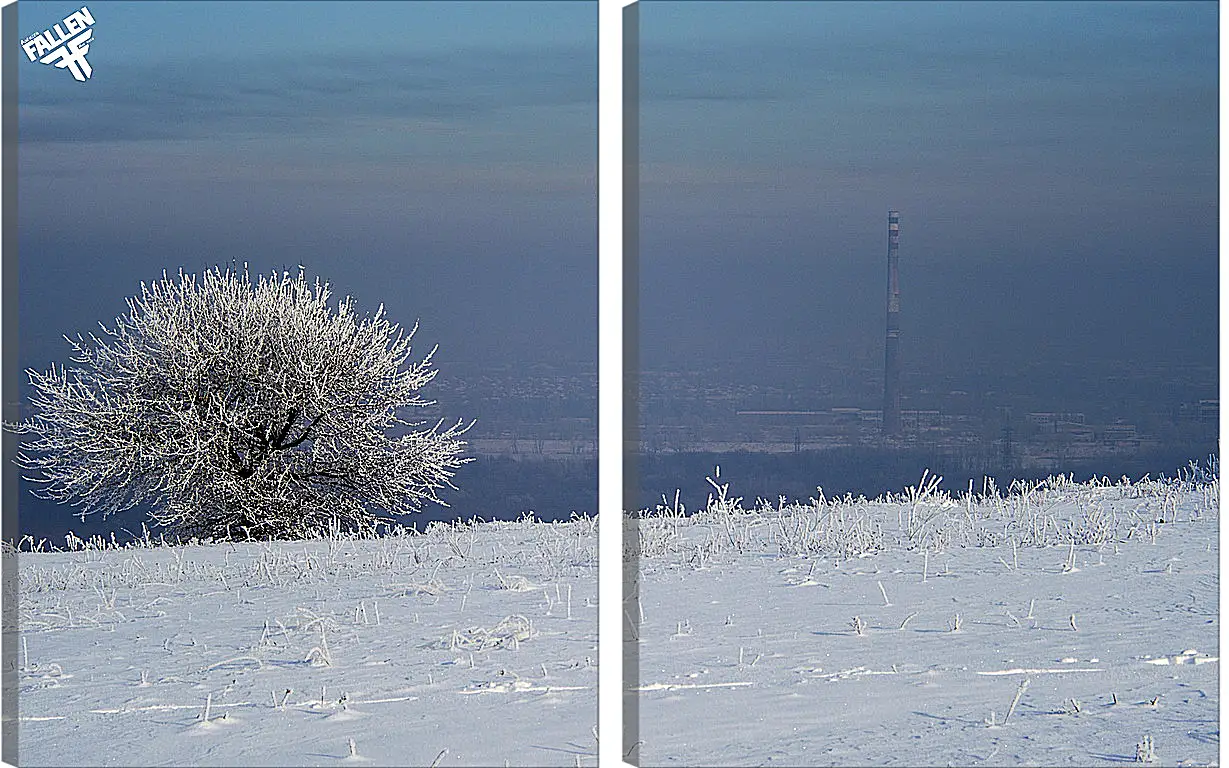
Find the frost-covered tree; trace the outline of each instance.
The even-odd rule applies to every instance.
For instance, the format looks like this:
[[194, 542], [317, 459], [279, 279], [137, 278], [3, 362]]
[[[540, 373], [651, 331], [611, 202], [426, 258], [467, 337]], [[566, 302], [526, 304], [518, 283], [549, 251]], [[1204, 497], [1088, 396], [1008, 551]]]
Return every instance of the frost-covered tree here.
[[284, 273], [252, 278], [244, 271], [214, 269], [199, 276], [183, 273], [141, 286], [140, 296], [128, 299], [128, 312], [100, 334], [70, 338], [72, 366], [53, 366], [49, 372], [29, 371], [34, 415], [13, 428], [27, 437], [18, 458], [40, 496], [72, 504], [83, 514], [111, 514], [147, 504], [155, 521], [178, 533], [197, 536], [275, 538], [309, 536], [338, 525], [344, 529], [368, 527], [389, 516], [416, 512], [450, 482], [462, 463], [464, 424], [427, 426], [410, 418], [413, 409], [432, 404], [418, 393], [435, 375], [430, 354], [415, 362], [410, 343], [417, 326], [408, 331], [385, 319], [383, 306], [372, 316], [357, 316], [350, 296], [331, 305], [328, 284]]

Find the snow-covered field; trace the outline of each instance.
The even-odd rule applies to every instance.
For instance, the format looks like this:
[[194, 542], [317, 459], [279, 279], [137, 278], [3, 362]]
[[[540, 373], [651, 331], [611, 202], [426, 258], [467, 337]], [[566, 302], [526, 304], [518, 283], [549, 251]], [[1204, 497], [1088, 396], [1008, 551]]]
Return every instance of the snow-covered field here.
[[388, 765], [595, 765], [597, 601], [596, 520], [588, 517], [565, 523], [512, 522], [430, 526], [425, 533], [376, 539], [83, 549], [20, 555], [19, 751], [20, 765], [332, 765], [343, 761]]
[[[1160, 765], [1214, 765], [1218, 752], [1218, 484], [1171, 481], [1076, 483], [1058, 477], [1045, 483], [950, 497], [927, 480], [896, 497], [745, 504], [721, 493], [695, 515], [667, 508], [638, 521], [640, 636], [638, 761], [643, 765], [1114, 765], [1151, 757]], [[20, 553], [20, 754], [21, 765], [331, 765], [338, 761], [393, 765], [596, 765], [597, 561], [596, 520], [563, 523], [433, 524], [426, 532], [369, 539], [114, 548], [97, 543], [71, 551]]]
[[644, 766], [801, 765], [1114, 765], [1152, 758], [1160, 765], [1209, 765], [1218, 758], [1218, 485], [1176, 481], [1079, 484], [1060, 478], [1001, 494], [991, 489], [952, 499], [925, 479], [908, 494], [876, 501], [823, 499], [809, 505], [738, 503], [717, 493], [707, 509], [686, 517], [670, 509], [639, 521], [641, 594], [639, 759]]

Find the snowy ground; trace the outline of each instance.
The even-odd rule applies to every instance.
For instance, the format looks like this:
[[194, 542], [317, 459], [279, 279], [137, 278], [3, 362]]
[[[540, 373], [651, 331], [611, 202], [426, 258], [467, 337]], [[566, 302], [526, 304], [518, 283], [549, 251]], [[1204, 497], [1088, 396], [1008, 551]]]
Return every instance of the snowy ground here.
[[697, 515], [683, 517], [671, 511], [640, 522], [640, 763], [645, 766], [802, 765], [1111, 765], [1135, 762], [1149, 737], [1157, 765], [1214, 765], [1218, 754], [1218, 486], [1171, 482], [1076, 484], [1059, 479], [1040, 486], [954, 499], [921, 483], [911, 494], [879, 501], [825, 500], [809, 505], [761, 504], [753, 511], [720, 497]]
[[[1157, 765], [1213, 765], [1218, 753], [1218, 484], [1163, 482], [1077, 484], [1057, 478], [1047, 484], [952, 498], [926, 482], [896, 498], [746, 505], [721, 495], [694, 516], [672, 510], [638, 521], [641, 602], [639, 760], [642, 765], [1110, 765], [1134, 762], [1152, 747]], [[339, 761], [391, 765], [595, 765], [597, 571], [595, 522], [588, 519], [565, 523], [436, 524], [423, 534], [378, 539], [172, 547], [99, 548], [20, 554], [20, 761], [22, 765], [332, 765]]]
[[597, 572], [595, 521], [585, 519], [566, 523], [490, 523], [452, 526], [433, 524], [426, 533], [378, 539], [90, 550], [19, 555], [21, 613], [19, 757], [21, 765], [326, 765], [360, 761], [381, 765], [595, 765]]

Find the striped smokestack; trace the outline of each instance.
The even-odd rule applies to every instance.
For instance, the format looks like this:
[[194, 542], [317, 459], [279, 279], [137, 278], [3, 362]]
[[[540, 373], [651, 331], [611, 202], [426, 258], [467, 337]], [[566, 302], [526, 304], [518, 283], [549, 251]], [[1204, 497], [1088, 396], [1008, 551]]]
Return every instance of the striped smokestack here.
[[883, 419], [883, 432], [886, 437], [900, 435], [901, 414], [899, 343], [900, 331], [899, 321], [900, 311], [900, 298], [898, 274], [899, 256], [899, 225], [900, 213], [891, 209], [888, 213], [888, 276], [887, 309]]

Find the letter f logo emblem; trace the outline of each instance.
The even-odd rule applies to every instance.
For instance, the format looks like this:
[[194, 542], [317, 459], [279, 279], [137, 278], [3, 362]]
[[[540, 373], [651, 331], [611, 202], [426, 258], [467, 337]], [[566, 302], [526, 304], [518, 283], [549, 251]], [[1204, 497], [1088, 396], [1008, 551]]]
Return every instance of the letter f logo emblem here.
[[87, 29], [40, 59], [40, 63], [51, 64], [60, 69], [67, 68], [76, 80], [84, 82], [92, 75], [92, 68], [85, 57], [88, 52], [93, 30]]

